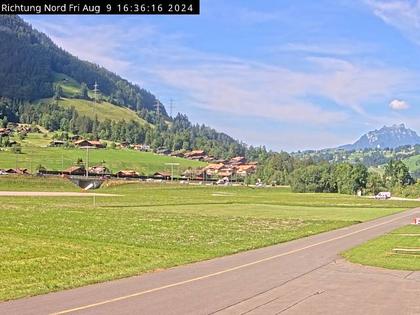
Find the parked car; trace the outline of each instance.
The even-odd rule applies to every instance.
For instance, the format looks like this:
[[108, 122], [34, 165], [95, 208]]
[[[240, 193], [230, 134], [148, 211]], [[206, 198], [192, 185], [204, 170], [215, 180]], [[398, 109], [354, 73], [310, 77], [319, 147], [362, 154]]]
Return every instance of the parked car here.
[[389, 192], [379, 192], [375, 197], [375, 199], [382, 200], [386, 200], [391, 198], [391, 193]]
[[220, 179], [215, 183], [218, 185], [226, 185], [226, 186], [230, 184], [229, 178], [227, 177], [223, 177], [225, 178]]
[[256, 188], [262, 188], [266, 187], [265, 183], [262, 182], [261, 179], [258, 179], [255, 185]]

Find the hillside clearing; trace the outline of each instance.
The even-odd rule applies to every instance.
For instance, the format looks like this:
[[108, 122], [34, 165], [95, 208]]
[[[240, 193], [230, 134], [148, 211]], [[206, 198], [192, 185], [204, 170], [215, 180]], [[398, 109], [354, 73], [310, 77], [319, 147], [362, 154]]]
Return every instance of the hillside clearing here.
[[146, 121], [142, 119], [134, 112], [126, 107], [122, 107], [109, 103], [105, 101], [98, 103], [91, 101], [79, 99], [72, 99], [64, 98], [58, 101], [58, 105], [63, 107], [68, 108], [74, 107], [79, 114], [83, 116], [86, 116], [94, 120], [96, 116], [99, 121], [103, 121], [107, 119], [113, 121], [120, 121], [124, 120], [127, 122], [131, 120], [135, 121], [143, 125], [150, 125]]

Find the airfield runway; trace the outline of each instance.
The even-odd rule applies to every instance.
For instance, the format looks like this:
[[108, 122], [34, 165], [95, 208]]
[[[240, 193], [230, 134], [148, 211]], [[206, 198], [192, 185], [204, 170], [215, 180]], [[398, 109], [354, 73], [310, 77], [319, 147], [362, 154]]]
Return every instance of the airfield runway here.
[[339, 257], [339, 253], [411, 222], [413, 217], [420, 216], [420, 208], [408, 211], [345, 228], [278, 245], [144, 275], [84, 287], [0, 304], [0, 314], [262, 314], [420, 314], [420, 272], [393, 271], [350, 264]]

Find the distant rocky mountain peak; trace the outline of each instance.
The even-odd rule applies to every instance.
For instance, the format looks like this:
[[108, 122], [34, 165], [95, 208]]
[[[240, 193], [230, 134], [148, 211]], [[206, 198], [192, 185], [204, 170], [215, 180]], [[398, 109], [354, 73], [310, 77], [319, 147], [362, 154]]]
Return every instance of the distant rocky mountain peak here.
[[351, 144], [340, 147], [340, 149], [351, 150], [369, 149], [378, 148], [384, 149], [385, 148], [395, 148], [406, 145], [411, 145], [420, 144], [420, 138], [417, 133], [413, 130], [408, 128], [403, 124], [395, 124], [391, 126], [385, 126], [378, 130], [371, 131], [362, 136], [360, 139], [353, 144]]

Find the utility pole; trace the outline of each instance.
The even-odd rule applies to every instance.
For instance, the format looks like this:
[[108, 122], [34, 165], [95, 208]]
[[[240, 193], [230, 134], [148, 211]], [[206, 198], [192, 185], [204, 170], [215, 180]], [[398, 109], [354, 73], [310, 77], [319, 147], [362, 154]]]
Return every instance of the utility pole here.
[[175, 181], [174, 180], [174, 166], [178, 166], [181, 164], [177, 163], [165, 163], [165, 165], [170, 166], [171, 166], [171, 182]]
[[86, 177], [90, 176], [89, 175], [89, 146], [87, 146], [86, 149], [87, 149], [86, 156]]
[[160, 118], [160, 103], [158, 99], [156, 99], [155, 106], [156, 107], [157, 119], [159, 122]]
[[93, 93], [94, 91], [94, 100], [95, 106], [98, 100], [97, 99], [98, 93], [99, 89], [98, 91], [98, 86], [99, 86], [95, 80], [94, 88]]

